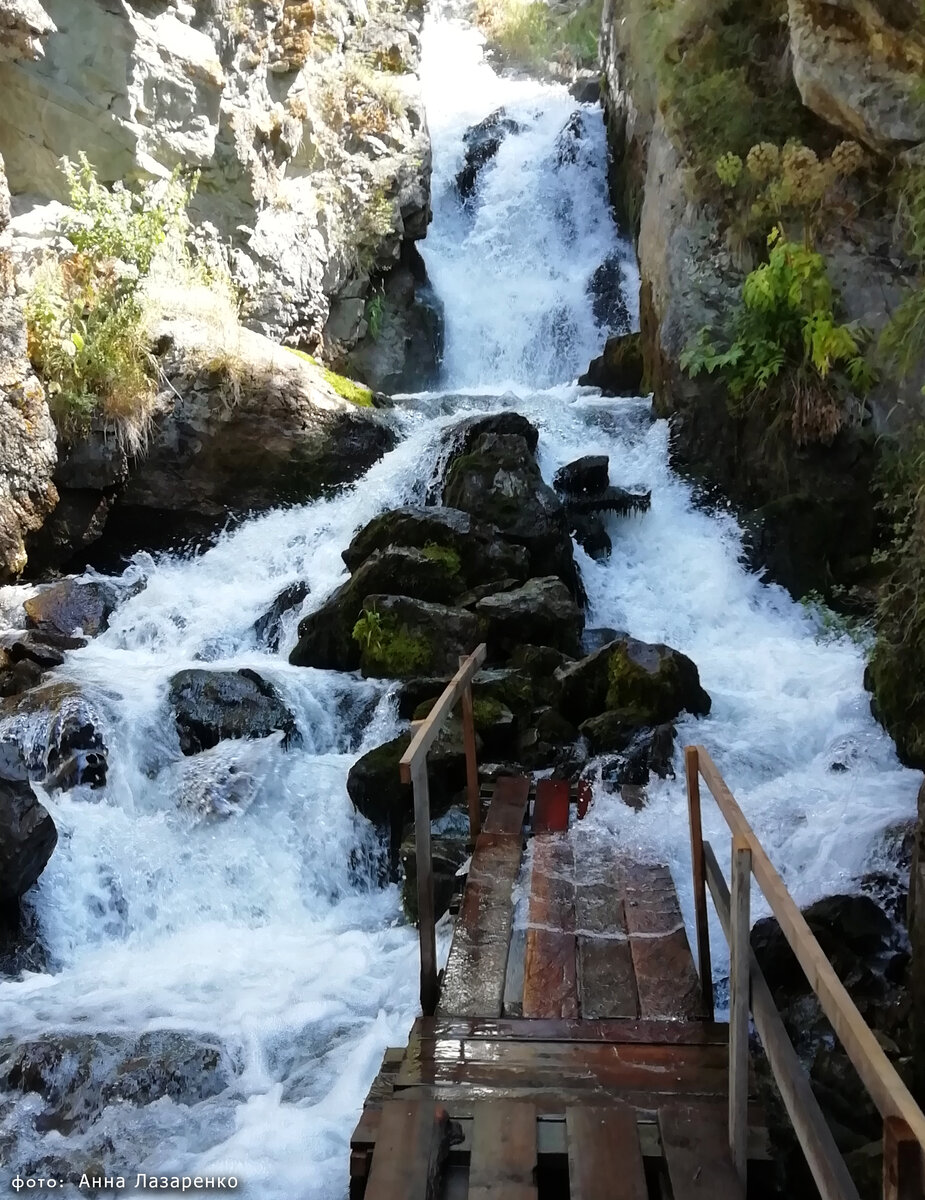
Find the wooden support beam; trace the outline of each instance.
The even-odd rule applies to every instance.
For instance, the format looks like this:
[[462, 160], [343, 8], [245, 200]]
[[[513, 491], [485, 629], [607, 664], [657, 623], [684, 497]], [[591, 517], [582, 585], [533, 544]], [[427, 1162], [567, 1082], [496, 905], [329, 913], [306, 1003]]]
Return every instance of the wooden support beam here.
[[419, 760], [412, 778], [415, 828], [417, 894], [420, 953], [420, 996], [422, 1011], [428, 1016], [435, 1012], [438, 996], [435, 927], [435, 908], [433, 862], [431, 847], [431, 821], [426, 756]]
[[442, 693], [427, 716], [417, 728], [410, 744], [399, 764], [401, 780], [406, 783], [411, 783], [415, 769], [426, 759], [427, 752], [439, 734], [443, 724], [484, 661], [487, 653], [487, 647], [483, 642], [463, 663]]
[[[858, 1200], [858, 1193], [819, 1106], [804, 1069], [794, 1049], [775, 1004], [769, 987], [753, 953], [750, 953], [751, 1003], [755, 1024], [787, 1112], [822, 1200]], [[728, 941], [731, 927], [731, 901], [729, 891], [710, 843], [704, 843], [705, 876], [722, 926]]]
[[883, 1147], [883, 1200], [921, 1200], [925, 1192], [923, 1181], [923, 1165], [921, 1148], [907, 1124], [899, 1118], [889, 1117], [884, 1122]]
[[[463, 688], [461, 700], [463, 739], [466, 765], [467, 785], [467, 796], [469, 819], [470, 837], [474, 843], [481, 829], [481, 815], [475, 728], [471, 676]], [[461, 656], [459, 660], [460, 671], [465, 670], [467, 666], [466, 656]]]
[[748, 1043], [750, 996], [749, 976], [750, 970], [750, 913], [751, 853], [746, 842], [735, 835], [732, 840], [730, 931], [730, 985], [729, 1106], [728, 1127], [731, 1158], [744, 1191], [747, 1179], [747, 1152], [749, 1047]]
[[712, 1021], [714, 1014], [714, 999], [704, 867], [698, 751], [696, 746], [688, 746], [685, 750], [685, 763], [689, 816], [693, 889], [694, 897], [698, 966], [705, 1016]]

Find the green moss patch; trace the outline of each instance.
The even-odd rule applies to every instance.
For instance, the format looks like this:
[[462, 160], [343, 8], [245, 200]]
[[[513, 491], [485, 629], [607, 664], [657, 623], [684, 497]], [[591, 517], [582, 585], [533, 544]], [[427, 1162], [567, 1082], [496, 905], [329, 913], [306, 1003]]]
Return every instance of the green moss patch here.
[[459, 554], [452, 548], [441, 546], [432, 541], [428, 541], [423, 547], [422, 552], [425, 557], [434, 562], [442, 564], [450, 575], [459, 575], [461, 571], [461, 562]]
[[412, 633], [389, 616], [382, 617], [379, 613], [364, 610], [353, 629], [353, 638], [361, 647], [362, 668], [365, 674], [377, 677], [392, 678], [408, 678], [427, 671], [433, 659], [432, 649], [427, 639], [419, 634]]
[[326, 381], [339, 396], [349, 402], [361, 407], [373, 407], [373, 393], [370, 389], [331, 370], [319, 362], [316, 358], [301, 350], [291, 347], [285, 347], [291, 352], [319, 369]]

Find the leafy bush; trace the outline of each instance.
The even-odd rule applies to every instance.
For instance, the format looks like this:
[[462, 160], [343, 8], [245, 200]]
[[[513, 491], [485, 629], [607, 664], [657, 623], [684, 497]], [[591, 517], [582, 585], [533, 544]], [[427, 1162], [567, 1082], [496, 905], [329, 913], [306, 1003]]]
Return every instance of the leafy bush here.
[[845, 383], [857, 392], [864, 392], [872, 382], [872, 373], [862, 353], [860, 330], [837, 322], [834, 313], [836, 297], [820, 253], [784, 239], [779, 229], [770, 235], [768, 261], [750, 273], [743, 286], [742, 299], [721, 346], [713, 341], [713, 330], [702, 329], [698, 338], [681, 356], [681, 367], [691, 375], [720, 372], [726, 380], [734, 411], [743, 411], [763, 396], [768, 397], [775, 416], [789, 416], [790, 431], [797, 444], [831, 440], [848, 419], [840, 393]]
[[544, 0], [478, 0], [476, 18], [490, 45], [506, 63], [542, 73], [549, 62], [556, 61], [572, 68], [596, 64], [602, 5], [602, 0], [589, 0], [567, 16], [558, 13]]
[[63, 166], [75, 212], [63, 219], [62, 229], [78, 252], [69, 260], [48, 259], [37, 271], [26, 305], [29, 354], [46, 387], [50, 408], [62, 437], [68, 442], [86, 432], [97, 413], [135, 448], [143, 441], [155, 390], [155, 364], [148, 347], [142, 286], [156, 259], [171, 239], [180, 244], [185, 255], [186, 207], [195, 184], [185, 184], [178, 178], [150, 185], [136, 195], [118, 184], [111, 192], [100, 184], [85, 156], [81, 155], [77, 164], [65, 160]]

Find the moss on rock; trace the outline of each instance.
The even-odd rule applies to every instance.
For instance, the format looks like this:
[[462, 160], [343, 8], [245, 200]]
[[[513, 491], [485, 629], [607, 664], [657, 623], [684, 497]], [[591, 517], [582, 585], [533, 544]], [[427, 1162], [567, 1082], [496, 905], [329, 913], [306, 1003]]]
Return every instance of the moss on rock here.
[[292, 347], [285, 347], [292, 353], [313, 365], [320, 370], [325, 380], [340, 397], [360, 407], [373, 407], [373, 392], [368, 388], [352, 380], [329, 369], [308, 353]]

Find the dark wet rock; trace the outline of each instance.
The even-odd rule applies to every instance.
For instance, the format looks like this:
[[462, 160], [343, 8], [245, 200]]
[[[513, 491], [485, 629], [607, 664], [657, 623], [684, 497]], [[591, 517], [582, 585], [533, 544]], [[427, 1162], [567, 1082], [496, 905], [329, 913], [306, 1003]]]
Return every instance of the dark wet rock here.
[[57, 831], [51, 816], [36, 798], [28, 782], [0, 780], [0, 905], [6, 905], [19, 899], [38, 879], [45, 867], [57, 843]]
[[298, 627], [298, 642], [290, 656], [290, 662], [295, 665], [337, 670], [354, 670], [360, 667], [364, 648], [353, 635], [357, 620], [361, 617], [366, 597], [375, 594], [398, 595], [429, 602], [446, 603], [465, 588], [459, 556], [453, 551], [446, 551], [426, 545], [422, 549], [400, 546], [377, 550], [362, 562], [348, 581], [335, 591], [319, 609], [303, 618]]
[[524, 768], [534, 770], [557, 766], [567, 759], [578, 736], [578, 730], [555, 708], [547, 705], [534, 710], [518, 741], [517, 758]]
[[360, 646], [360, 666], [365, 676], [404, 679], [455, 672], [460, 657], [474, 651], [479, 639], [479, 626], [476, 617], [470, 611], [401, 596], [371, 594], [364, 599], [364, 612], [377, 615]]
[[538, 575], [558, 575], [575, 594], [579, 587], [573, 559], [571, 541], [563, 507], [555, 493], [543, 480], [530, 443], [521, 434], [485, 432], [472, 441], [466, 439], [464, 450], [451, 457], [445, 474], [444, 501], [498, 527], [505, 538], [519, 543], [529, 549], [532, 571]]
[[412, 678], [402, 682], [396, 689], [398, 704], [398, 715], [401, 719], [410, 720], [415, 712], [422, 703], [440, 695], [450, 680], [451, 675], [447, 675], [435, 677], [422, 677]]
[[570, 657], [554, 647], [524, 643], [519, 645], [510, 656], [509, 665], [524, 671], [533, 678], [542, 681], [547, 691], [551, 688], [557, 671], [572, 661]]
[[609, 486], [609, 457], [605, 455], [588, 455], [575, 460], [559, 469], [554, 476], [553, 485], [556, 491], [567, 496], [599, 495]]
[[579, 654], [583, 617], [569, 590], [559, 578], [551, 576], [530, 580], [521, 587], [482, 599], [474, 608], [485, 634], [492, 655], [498, 658], [508, 654], [523, 642], [552, 646], [568, 654]]
[[584, 655], [589, 655], [623, 636], [621, 632], [608, 627], [590, 627], [583, 631], [581, 639], [581, 647]]
[[170, 681], [169, 702], [173, 710], [182, 754], [192, 755], [208, 749], [227, 739], [263, 738], [278, 730], [284, 733], [286, 745], [298, 736], [294, 716], [284, 703], [274, 687], [250, 669], [223, 672], [189, 668], [174, 675]]
[[620, 710], [638, 726], [653, 726], [672, 721], [683, 711], [705, 716], [710, 710], [710, 698], [701, 686], [697, 667], [687, 656], [663, 644], [649, 644], [624, 636], [602, 647], [590, 655], [557, 671], [556, 677], [561, 689], [559, 705], [572, 719], [583, 721], [609, 710]]
[[102, 718], [95, 702], [76, 685], [70, 682], [46, 684], [0, 702], [0, 740], [17, 740], [23, 749], [23, 756], [30, 778], [41, 782], [49, 790], [66, 790], [83, 784], [96, 789], [105, 784], [108, 769], [107, 750], [102, 731]]
[[456, 177], [456, 186], [459, 196], [466, 202], [476, 191], [480, 174], [488, 163], [493, 160], [506, 136], [522, 132], [523, 126], [507, 115], [504, 108], [500, 108], [466, 131], [463, 138], [465, 149], [463, 165]]
[[[26, 661], [34, 664], [44, 671], [59, 666], [65, 661], [66, 649], [77, 648], [86, 644], [84, 640], [75, 638], [65, 639], [44, 632], [33, 630], [16, 630], [0, 634], [0, 650], [4, 655], [6, 662], [11, 665]], [[67, 641], [68, 645], [61, 645], [62, 640]]]
[[538, 444], [539, 432], [536, 426], [521, 414], [513, 411], [503, 411], [485, 416], [467, 418], [452, 427], [446, 436], [452, 456], [469, 453], [479, 438], [486, 434], [522, 437], [527, 444], [530, 454], [535, 454]]
[[35, 1128], [42, 1133], [53, 1131], [66, 1135], [86, 1131], [99, 1117], [106, 1106], [119, 1104], [146, 1105], [165, 1097], [177, 1104], [191, 1106], [228, 1088], [242, 1068], [221, 1042], [208, 1036], [174, 1030], [163, 1030], [134, 1035], [108, 1032], [53, 1033], [34, 1041], [0, 1043], [0, 1085], [5, 1091], [37, 1094], [42, 1100], [41, 1112], [35, 1117]]
[[586, 740], [592, 755], [625, 750], [630, 744], [639, 727], [632, 714], [619, 710], [611, 710], [587, 719], [579, 727], [579, 731]]
[[530, 713], [536, 700], [536, 684], [528, 671], [507, 667], [503, 668], [484, 668], [477, 673], [473, 679], [473, 694], [476, 701], [494, 700], [510, 708], [519, 719]]
[[479, 523], [468, 512], [441, 506], [429, 507], [407, 506], [381, 514], [356, 534], [342, 556], [349, 570], [353, 572], [376, 551], [396, 547], [423, 549], [432, 547], [452, 551], [458, 556], [463, 577], [468, 588], [506, 578], [525, 579], [528, 573], [528, 557], [523, 547], [506, 543], [500, 539], [497, 528]]
[[583, 69], [576, 72], [576, 77], [569, 87], [569, 93], [578, 103], [596, 103], [600, 100], [601, 90], [601, 78], [599, 70]]
[[631, 491], [610, 485], [598, 494], [570, 498], [567, 502], [567, 510], [570, 517], [593, 515], [604, 513], [614, 513], [621, 516], [628, 516], [635, 513], [648, 511], [651, 504], [651, 492]]
[[635, 397], [645, 394], [644, 369], [640, 334], [632, 333], [608, 338], [602, 355], [592, 361], [586, 373], [579, 377], [579, 385], [597, 387], [606, 395]]
[[253, 627], [255, 636], [258, 642], [273, 650], [279, 650], [283, 618], [293, 609], [300, 606], [309, 593], [309, 586], [303, 582], [297, 582], [284, 589], [276, 596], [268, 610], [255, 622]]
[[[490, 696], [482, 695], [474, 697], [473, 708], [474, 726], [482, 741], [486, 752], [492, 757], [512, 752], [517, 727], [517, 721], [513, 712], [502, 701]], [[413, 714], [413, 720], [424, 720], [428, 715], [439, 697], [435, 696], [421, 703]]]
[[660, 778], [675, 778], [672, 762], [676, 732], [674, 725], [667, 724], [651, 729], [640, 729], [627, 725], [619, 713], [606, 713], [581, 724], [581, 731], [587, 739], [592, 753], [598, 754], [613, 753], [614, 757], [603, 763], [601, 773], [603, 782], [610, 787], [645, 787], [653, 774]]
[[116, 500], [116, 492], [108, 491], [70, 489], [58, 484], [59, 502], [39, 531], [27, 539], [30, 571], [41, 571], [51, 568], [66, 567], [102, 538], [111, 512]]
[[623, 258], [617, 252], [611, 252], [595, 270], [588, 285], [588, 291], [592, 301], [592, 309], [595, 319], [601, 328], [611, 334], [617, 335], [626, 333], [630, 328], [630, 319], [626, 298], [627, 282], [625, 278]]
[[460, 608], [474, 609], [479, 602], [487, 597], [510, 591], [518, 587], [521, 581], [513, 578], [508, 578], [489, 583], [483, 584], [469, 590], [456, 598], [455, 603]]
[[[351, 767], [347, 780], [347, 790], [354, 807], [373, 824], [386, 831], [389, 840], [391, 863], [395, 867], [405, 829], [413, 819], [412, 787], [401, 782], [399, 771], [400, 759], [410, 744], [411, 734], [405, 734], [366, 753]], [[432, 817], [438, 817], [447, 810], [457, 794], [465, 787], [466, 773], [460, 726], [457, 718], [447, 723], [431, 749], [428, 758], [429, 799]]]
[[71, 579], [65, 579], [45, 587], [24, 602], [24, 609], [30, 625], [43, 632], [62, 635], [67, 638], [78, 636], [93, 637], [104, 629], [120, 598], [119, 588], [103, 580], [82, 581]]
[[[467, 836], [433, 836], [431, 840], [431, 857], [434, 882], [434, 900], [436, 920], [445, 915], [455, 894], [460, 888], [462, 883], [456, 872], [464, 865], [469, 856]], [[418, 919], [417, 880], [417, 859], [415, 838], [413, 830], [401, 844], [399, 855], [402, 872], [402, 905], [409, 920], [416, 924]]]
[[0, 699], [18, 695], [38, 685], [45, 672], [45, 668], [30, 659], [24, 659], [17, 662], [10, 660], [4, 650], [0, 650]]
[[563, 128], [557, 136], [555, 146], [556, 161], [558, 166], [571, 165], [578, 161], [580, 150], [580, 144], [585, 136], [584, 116], [580, 109], [571, 114]]
[[38, 918], [28, 898], [18, 901], [0, 902], [0, 978], [19, 978], [25, 972], [46, 973], [49, 969], [48, 954], [42, 942]]

